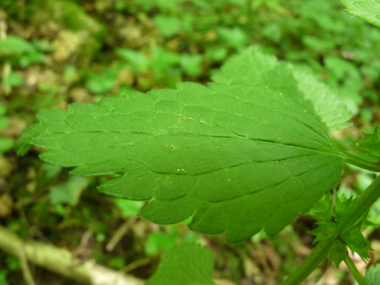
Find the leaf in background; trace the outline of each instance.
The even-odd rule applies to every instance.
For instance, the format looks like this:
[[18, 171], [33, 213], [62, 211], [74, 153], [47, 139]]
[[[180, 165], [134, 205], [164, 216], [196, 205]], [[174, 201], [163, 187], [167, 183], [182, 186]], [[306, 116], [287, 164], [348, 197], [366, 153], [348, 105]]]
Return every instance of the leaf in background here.
[[7, 278], [7, 271], [5, 270], [0, 270], [0, 285], [8, 285]]
[[12, 71], [13, 72], [10, 72], [8, 76], [3, 80], [3, 84], [7, 86], [16, 87], [21, 85], [24, 83], [25, 79], [23, 76], [16, 72]]
[[82, 177], [77, 177], [73, 176], [75, 177], [70, 177], [69, 181], [65, 184], [52, 187], [50, 194], [50, 200], [53, 205], [62, 204], [68, 204], [74, 207], [78, 203], [81, 192], [87, 187], [89, 182], [88, 178]]
[[117, 48], [116, 53], [131, 64], [133, 68], [134, 72], [140, 74], [146, 71], [147, 67], [148, 69], [149, 62], [147, 58], [143, 52], [125, 48]]
[[229, 59], [215, 75], [214, 73], [213, 80], [217, 82], [230, 84], [235, 83], [239, 83], [256, 86], [268, 86], [289, 97], [297, 101], [313, 113], [331, 130], [337, 130], [351, 125], [347, 121], [351, 116], [351, 114], [333, 91], [323, 83], [318, 81], [313, 75], [304, 71], [299, 68], [277, 60], [274, 56], [264, 54], [257, 48], [251, 48]]
[[0, 116], [3, 116], [7, 113], [7, 109], [5, 105], [4, 104], [0, 104]]
[[0, 55], [17, 55], [27, 53], [35, 53], [36, 51], [33, 45], [29, 42], [17, 37], [10, 36], [5, 39], [1, 41], [0, 42]]
[[[184, 2], [186, 0], [155, 0], [151, 2], [156, 5], [158, 5], [156, 6], [163, 10], [168, 10], [168, 11], [176, 9], [176, 4]], [[147, 0], [142, 0], [145, 1]]]
[[149, 285], [179, 285], [177, 284], [186, 285], [214, 285], [211, 276], [213, 269], [213, 253], [208, 249], [199, 245], [193, 244], [184, 244], [174, 248], [164, 253], [162, 257], [157, 272], [144, 284]]
[[[304, 106], [308, 106], [312, 105], [316, 115], [330, 130], [338, 130], [352, 125], [348, 121], [352, 115], [351, 110], [356, 109], [352, 105], [353, 100], [347, 100], [344, 102], [340, 98], [329, 86], [317, 80], [315, 76], [311, 73], [303, 70], [297, 66], [288, 65], [288, 68], [292, 70], [295, 79], [298, 83], [298, 88], [303, 94], [303, 98], [307, 99]], [[298, 102], [302, 104], [302, 100]]]
[[357, 65], [350, 61], [341, 57], [335, 56], [325, 56], [323, 60], [326, 71], [328, 75], [327, 81], [330, 86], [336, 90], [340, 100], [346, 105], [348, 110], [355, 114], [359, 112], [359, 107], [363, 101], [363, 96], [360, 95], [361, 91], [364, 87], [364, 83], [362, 77], [359, 72]]
[[28, 53], [20, 57], [19, 63], [21, 67], [26, 67], [32, 64], [39, 63], [44, 63], [45, 61], [45, 56], [43, 53], [39, 52], [35, 52], [33, 53]]
[[332, 201], [330, 193], [327, 193], [316, 203], [313, 206], [310, 210], [310, 211], [305, 214], [308, 215], [321, 222], [326, 221], [331, 221], [331, 220], [334, 215], [332, 204]]
[[202, 70], [202, 64], [203, 58], [201, 55], [183, 54], [182, 54], [180, 59], [180, 63], [181, 67], [187, 75], [194, 76], [198, 76], [201, 74]]
[[179, 18], [175, 16], [161, 15], [159, 14], [154, 17], [154, 22], [164, 37], [170, 37], [175, 35], [180, 31], [181, 27], [181, 22]]
[[237, 242], [247, 238], [264, 228], [267, 234], [272, 235], [277, 233], [293, 220], [298, 214], [306, 211], [339, 181], [345, 155], [332, 141], [325, 126], [303, 106], [294, 100], [268, 88], [261, 88], [237, 84], [211, 84], [207, 87], [192, 83], [180, 83], [176, 90], [164, 89], [151, 91], [146, 95], [135, 91], [129, 92], [124, 98], [114, 97], [105, 98], [98, 104], [70, 104], [68, 112], [60, 110], [45, 110], [38, 114], [39, 123], [28, 128], [17, 143], [18, 153], [24, 153], [30, 144], [49, 149], [40, 156], [46, 162], [67, 167], [75, 167], [73, 174], [88, 175], [124, 174], [101, 185], [100, 191], [118, 197], [133, 200], [150, 200], [140, 212], [141, 216], [159, 224], [167, 224], [179, 222], [193, 215], [190, 228], [204, 233], [215, 234], [227, 231], [227, 240]]
[[228, 48], [223, 46], [218, 47], [220, 46], [214, 47], [216, 46], [209, 46], [211, 47], [207, 47], [207, 49], [205, 55], [206, 58], [211, 61], [220, 61], [224, 60], [227, 56], [228, 52]]
[[157, 46], [154, 50], [152, 54], [151, 60], [149, 64], [151, 68], [154, 72], [156, 77], [163, 73], [170, 67], [175, 65], [179, 63], [180, 59], [179, 55], [171, 51], [164, 49], [163, 47]]
[[369, 268], [366, 272], [365, 277], [366, 282], [367, 280], [368, 285], [376, 285], [380, 284], [380, 264], [376, 264], [369, 267]]
[[14, 142], [12, 138], [4, 137], [0, 137], [0, 155], [1, 155], [11, 149], [12, 149]]
[[174, 87], [176, 82], [180, 81], [180, 71], [177, 66], [180, 60], [180, 55], [168, 50], [164, 49], [163, 47], [157, 46], [154, 50], [150, 59], [149, 64], [150, 69], [152, 70], [155, 78], [155, 82], [160, 82], [161, 84], [165, 81], [167, 85]]
[[345, 7], [347, 8], [346, 11], [351, 14], [358, 17], [363, 19], [368, 22], [379, 27], [380, 27], [380, 2], [377, 0], [340, 0], [341, 4]]
[[363, 133], [364, 137], [364, 138], [356, 142], [355, 147], [356, 145], [356, 148], [364, 151], [368, 153], [368, 154], [377, 158], [380, 158], [380, 129], [377, 125], [374, 130], [373, 134], [369, 134]]
[[330, 50], [334, 49], [335, 44], [336, 43], [332, 41], [327, 39], [322, 39], [319, 37], [317, 37], [309, 35], [306, 35], [302, 37], [302, 41], [305, 46], [311, 50], [322, 53], [323, 52], [325, 53]]
[[145, 245], [144, 248], [145, 253], [149, 256], [155, 256], [163, 250], [167, 250], [172, 248], [176, 246], [177, 240], [179, 235], [178, 234], [177, 228], [174, 226], [170, 226], [168, 227], [169, 231], [167, 232], [157, 231], [150, 233], [148, 237]]
[[[0, 135], [0, 155], [1, 155], [12, 148], [14, 143], [13, 139], [9, 137], [4, 137]], [[9, 124], [9, 120], [7, 116], [6, 118], [7, 109], [5, 105], [1, 104], [0, 105], [0, 131], [5, 129], [7, 128]]]
[[113, 72], [109, 72], [109, 70], [103, 73], [105, 74], [98, 74], [91, 72], [87, 75], [88, 78], [85, 84], [86, 89], [87, 89], [91, 92], [96, 94], [108, 92], [112, 89], [115, 83], [117, 77], [115, 76], [114, 76]]
[[218, 36], [222, 42], [226, 43], [227, 45], [232, 47], [238, 50], [244, 47], [246, 44], [248, 40], [247, 35], [240, 27], [236, 26], [232, 28], [229, 28], [221, 27], [217, 29]]
[[44, 171], [44, 176], [45, 176], [50, 179], [58, 176], [61, 171], [62, 171], [62, 167], [55, 165], [43, 163], [42, 167]]
[[134, 216], [138, 215], [138, 214], [142, 207], [144, 203], [145, 202], [139, 201], [134, 201], [122, 199], [115, 199], [114, 203], [121, 211], [121, 216], [125, 218]]

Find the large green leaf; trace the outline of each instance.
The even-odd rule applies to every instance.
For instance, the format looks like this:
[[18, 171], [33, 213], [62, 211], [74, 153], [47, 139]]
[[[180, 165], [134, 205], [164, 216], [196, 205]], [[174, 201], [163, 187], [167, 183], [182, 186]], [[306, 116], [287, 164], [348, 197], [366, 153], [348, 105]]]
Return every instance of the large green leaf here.
[[159, 265], [158, 270], [146, 283], [146, 285], [163, 285], [161, 284], [170, 285], [211, 285], [216, 284], [212, 281], [211, 276], [213, 269], [213, 255], [211, 250], [196, 244], [184, 244], [169, 250], [164, 254]]
[[340, 0], [343, 6], [347, 7], [346, 11], [351, 14], [363, 19], [368, 22], [379, 27], [380, 27], [380, 4], [379, 0]]
[[228, 241], [242, 241], [264, 228], [269, 235], [276, 234], [299, 214], [305, 212], [339, 181], [345, 154], [337, 148], [329, 136], [327, 128], [311, 112], [298, 102], [266, 87], [257, 87], [235, 84], [211, 84], [207, 87], [193, 83], [180, 83], [175, 90], [166, 89], [150, 91], [147, 95], [133, 91], [123, 97], [105, 98], [98, 104], [70, 104], [68, 111], [46, 110], [38, 115], [39, 123], [28, 128], [17, 144], [19, 153], [25, 152], [29, 144], [49, 149], [40, 156], [44, 161], [66, 167], [75, 167], [72, 174], [87, 175], [122, 174], [122, 175], [99, 186], [102, 192], [122, 198], [150, 201], [140, 212], [141, 216], [160, 224], [176, 223], [194, 215], [190, 227], [195, 230], [210, 234], [226, 232]]
[[217, 82], [230, 84], [235, 83], [239, 83], [256, 86], [269, 86], [284, 95], [292, 98], [304, 106], [311, 112], [315, 114], [330, 130], [337, 130], [351, 125], [347, 121], [351, 116], [345, 105], [340, 101], [337, 95], [327, 86], [318, 80], [309, 72], [287, 63], [278, 61], [274, 56], [262, 53], [258, 47], [253, 47], [229, 59], [218, 72], [214, 73], [213, 80]]
[[368, 285], [375, 285], [380, 284], [380, 265], [379, 263], [375, 265], [373, 265], [366, 271], [365, 278], [366, 282], [367, 280]]

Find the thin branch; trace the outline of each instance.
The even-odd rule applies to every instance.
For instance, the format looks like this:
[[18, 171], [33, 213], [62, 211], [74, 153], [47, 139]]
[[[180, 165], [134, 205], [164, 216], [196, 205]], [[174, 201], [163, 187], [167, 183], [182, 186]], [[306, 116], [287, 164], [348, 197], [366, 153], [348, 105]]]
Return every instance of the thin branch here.
[[88, 284], [95, 285], [143, 285], [144, 281], [135, 277], [113, 270], [97, 264], [93, 261], [83, 261], [75, 257], [72, 253], [65, 249], [63, 249], [37, 241], [24, 241], [11, 231], [1, 226], [0, 227], [0, 249], [8, 253], [17, 257], [22, 261], [22, 257], [19, 250], [24, 250], [25, 256], [28, 261], [65, 277], [71, 279]]
[[18, 255], [21, 265], [23, 276], [25, 281], [27, 285], [36, 285], [36, 284], [30, 271], [30, 270], [27, 259], [24, 246], [22, 245], [20, 245], [19, 249], [19, 253]]

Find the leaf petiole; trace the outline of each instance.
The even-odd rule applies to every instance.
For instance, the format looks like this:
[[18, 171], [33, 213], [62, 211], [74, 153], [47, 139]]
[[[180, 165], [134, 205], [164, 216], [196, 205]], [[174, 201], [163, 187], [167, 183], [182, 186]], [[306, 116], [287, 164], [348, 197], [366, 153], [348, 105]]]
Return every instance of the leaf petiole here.
[[370, 170], [368, 171], [380, 172], [380, 162], [378, 161], [373, 161], [373, 162], [368, 160], [354, 155], [349, 153], [344, 153], [345, 159], [348, 164], [354, 165], [363, 169]]

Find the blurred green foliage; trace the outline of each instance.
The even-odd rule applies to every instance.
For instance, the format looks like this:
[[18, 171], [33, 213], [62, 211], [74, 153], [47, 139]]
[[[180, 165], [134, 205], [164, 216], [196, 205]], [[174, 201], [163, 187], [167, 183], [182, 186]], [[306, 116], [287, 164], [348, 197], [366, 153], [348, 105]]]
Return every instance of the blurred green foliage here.
[[[13, 140], [12, 138], [0, 136], [0, 155], [11, 149], [13, 146]], [[6, 116], [7, 109], [6, 108], [4, 105], [0, 104], [0, 131], [5, 129], [8, 127], [9, 121], [7, 117]]]
[[125, 218], [137, 216], [140, 210], [144, 203], [143, 201], [134, 201], [122, 199], [115, 199], [114, 201], [115, 205], [119, 208], [121, 212], [121, 216]]
[[[259, 45], [261, 49], [278, 57], [301, 65], [329, 84], [357, 117], [352, 122], [366, 132], [380, 119], [380, 30], [361, 20], [346, 13], [338, 1], [324, 0], [315, 1], [245, 0], [54, 0], [1, 0], [0, 5], [0, 21], [6, 23], [7, 29], [0, 32], [1, 91], [9, 91], [1, 93], [0, 126], [0, 151], [11, 166], [7, 171], [2, 169], [0, 200], [4, 192], [13, 198], [12, 210], [0, 218], [0, 223], [17, 232], [20, 236], [38, 238], [73, 249], [77, 247], [85, 232], [91, 232], [89, 256], [110, 267], [120, 269], [139, 260], [149, 259], [148, 263], [132, 269], [131, 273], [147, 279], [156, 269], [155, 257], [163, 250], [185, 241], [205, 240], [215, 249], [217, 277], [225, 277], [238, 283], [243, 279], [250, 280], [257, 275], [271, 276], [274, 283], [294, 270], [300, 259], [287, 244], [294, 243], [301, 247], [300, 235], [306, 246], [313, 242], [303, 235], [311, 229], [309, 224], [295, 223], [295, 229], [288, 228], [281, 236], [269, 240], [260, 235], [243, 246], [233, 248], [219, 242], [218, 237], [208, 238], [184, 231], [180, 225], [156, 228], [142, 221], [127, 232], [111, 253], [103, 249], [125, 221], [138, 212], [142, 202], [131, 203], [102, 196], [94, 188], [107, 178], [85, 179], [69, 178], [68, 173], [60, 168], [44, 164], [37, 159], [40, 150], [34, 149], [27, 157], [17, 158], [10, 149], [25, 125], [33, 122], [37, 111], [47, 108], [65, 109], [68, 102], [97, 102], [101, 97], [118, 95], [131, 88], [144, 91], [154, 88], [173, 87], [177, 81], [208, 82], [214, 71], [229, 57], [251, 45]], [[360, 193], [373, 178], [370, 174], [349, 168], [341, 187], [348, 192]], [[19, 261], [0, 252], [0, 285], [8, 278], [22, 280]], [[257, 243], [262, 243], [277, 253], [268, 262], [257, 254]], [[369, 221], [379, 223], [380, 204], [376, 203], [369, 213]], [[343, 141], [355, 137], [355, 133], [343, 134]], [[369, 226], [367, 234], [376, 234], [376, 227]], [[275, 258], [281, 259], [280, 267], [276, 267]], [[348, 284], [348, 280], [342, 276], [341, 284]], [[277, 273], [271, 275], [270, 268]]]
[[8, 285], [8, 283], [6, 279], [7, 273], [5, 270], [0, 270], [0, 285]]

